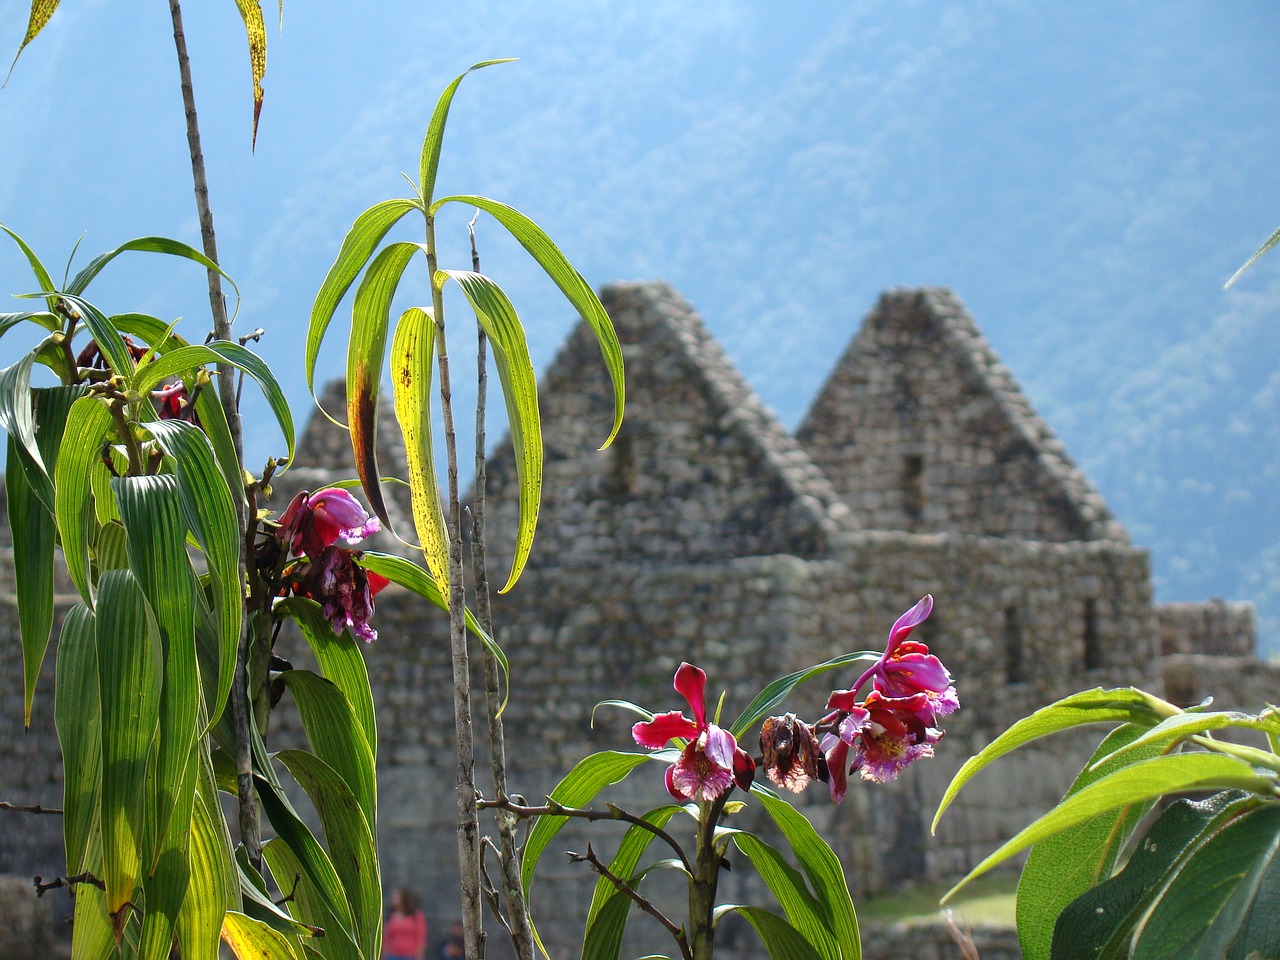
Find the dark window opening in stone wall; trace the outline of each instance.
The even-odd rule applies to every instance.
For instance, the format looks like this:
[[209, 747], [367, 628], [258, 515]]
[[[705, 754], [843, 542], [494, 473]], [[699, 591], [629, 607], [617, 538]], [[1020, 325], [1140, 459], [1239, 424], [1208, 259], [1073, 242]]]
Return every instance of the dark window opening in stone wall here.
[[1083, 643], [1084, 649], [1083, 664], [1085, 670], [1094, 670], [1103, 667], [1103, 653], [1101, 639], [1099, 635], [1097, 601], [1091, 598], [1084, 601], [1083, 616]]
[[608, 481], [608, 495], [613, 496], [627, 496], [635, 493], [636, 469], [631, 435], [623, 430], [615, 439], [610, 448], [612, 452], [611, 469]]
[[1020, 683], [1026, 680], [1025, 670], [1023, 629], [1017, 607], [1011, 606], [1004, 610], [1004, 620], [1005, 671], [1007, 683]]
[[912, 525], [919, 523], [923, 516], [926, 500], [923, 457], [918, 455], [905, 455], [903, 464], [902, 487], [904, 510], [908, 523]]

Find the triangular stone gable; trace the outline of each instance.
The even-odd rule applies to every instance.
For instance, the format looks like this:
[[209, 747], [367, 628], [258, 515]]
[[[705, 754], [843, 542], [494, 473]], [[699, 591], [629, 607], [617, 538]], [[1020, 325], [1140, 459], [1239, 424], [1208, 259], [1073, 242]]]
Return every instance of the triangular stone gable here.
[[[618, 283], [605, 288], [600, 297], [613, 320], [625, 355], [627, 393], [624, 426], [610, 449], [598, 451], [611, 425], [612, 393], [594, 333], [582, 323], [573, 332], [539, 385], [545, 450], [543, 502], [533, 555], [535, 566], [561, 566], [617, 561], [647, 563], [700, 563], [771, 554], [815, 556], [825, 553], [836, 530], [849, 527], [850, 515], [832, 487], [744, 381], [684, 298], [663, 283]], [[516, 481], [509, 438], [497, 450], [488, 464], [491, 553], [509, 557], [507, 543], [514, 525]]]
[[1038, 416], [954, 293], [943, 288], [893, 289], [884, 294], [832, 372], [796, 434], [799, 441], [836, 487], [864, 528], [981, 535], [1053, 542], [1092, 540], [1128, 542], [1122, 526], [1046, 424]]

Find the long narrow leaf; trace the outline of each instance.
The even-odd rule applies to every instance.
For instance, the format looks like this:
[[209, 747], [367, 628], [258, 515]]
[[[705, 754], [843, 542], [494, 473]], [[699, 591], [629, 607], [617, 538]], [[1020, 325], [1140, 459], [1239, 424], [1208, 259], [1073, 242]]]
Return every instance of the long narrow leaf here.
[[541, 228], [519, 211], [505, 204], [479, 196], [460, 195], [443, 198], [430, 206], [432, 214], [449, 201], [483, 209], [501, 223], [530, 254], [562, 292], [573, 307], [594, 331], [612, 384], [614, 396], [614, 416], [611, 432], [600, 449], [607, 447], [616, 436], [621, 426], [625, 401], [625, 382], [622, 350], [611, 320], [595, 293]]
[[426, 204], [430, 205], [434, 190], [443, 139], [443, 134], [453, 97], [462, 80], [471, 72], [496, 64], [511, 62], [511, 58], [484, 61], [475, 64], [449, 84], [439, 98], [430, 121], [424, 140], [420, 162], [420, 190]]
[[766, 910], [746, 905], [727, 905], [716, 908], [717, 921], [726, 913], [735, 912], [744, 917], [756, 931], [765, 947], [767, 955], [772, 960], [821, 960], [821, 956], [799, 931], [782, 918]]
[[29, 385], [33, 356], [29, 353], [16, 363], [0, 371], [0, 428], [5, 431], [13, 442], [13, 450], [22, 457], [22, 465], [28, 473], [28, 481], [33, 491], [49, 509], [53, 510], [53, 487], [51, 481], [52, 468], [45, 463], [37, 438], [36, 416], [31, 389]]
[[132, 377], [136, 366], [131, 354], [120, 333], [108, 317], [89, 301], [69, 293], [65, 293], [60, 296], [66, 303], [76, 308], [84, 324], [88, 329], [113, 373], [127, 379]]
[[14, 439], [11, 435], [7, 441], [5, 480], [6, 505], [13, 546], [13, 565], [23, 659], [24, 687], [23, 729], [29, 729], [35, 689], [53, 625], [55, 526], [52, 515], [36, 495], [29, 482]]
[[430, 314], [420, 308], [410, 308], [401, 315], [394, 334], [391, 359], [394, 407], [405, 442], [414, 523], [426, 564], [447, 608], [448, 582], [448, 536], [435, 473], [435, 460], [432, 447], [431, 408], [432, 363], [434, 356], [435, 324]]
[[256, 146], [256, 137], [261, 110], [264, 98], [262, 83], [266, 67], [267, 38], [265, 26], [259, 0], [236, 0], [246, 31], [248, 42], [253, 89], [253, 119], [251, 141], [251, 149]]
[[789, 922], [825, 960], [838, 960], [843, 955], [840, 946], [825, 923], [824, 911], [808, 888], [801, 874], [790, 866], [776, 849], [748, 832], [739, 831], [732, 833], [732, 841], [750, 860], [783, 909]]
[[229, 694], [242, 620], [242, 595], [239, 547], [239, 533], [232, 496], [223, 479], [207, 437], [193, 425], [176, 420], [148, 423], [147, 428], [166, 453], [174, 459], [182, 507], [187, 523], [204, 551], [212, 580], [214, 604], [218, 619], [220, 653], [217, 692], [214, 702], [207, 704], [210, 723], [216, 721]]
[[207, 755], [199, 757], [200, 777], [191, 822], [191, 833], [187, 857], [190, 868], [188, 894], [184, 899], [175, 926], [183, 960], [217, 960], [219, 934], [224, 913], [236, 905], [236, 882], [230, 847], [230, 840], [219, 806]]
[[542, 490], [543, 449], [536, 376], [529, 353], [523, 327], [512, 304], [500, 287], [489, 278], [477, 273], [461, 271], [445, 271], [446, 275], [458, 283], [471, 305], [478, 321], [493, 347], [493, 355], [506, 404], [519, 488], [519, 517], [511, 570], [507, 582], [499, 592], [506, 592], [514, 586], [527, 560], [536, 529]]
[[[347, 414], [356, 468], [371, 508], [384, 524], [390, 524], [382, 493], [376, 457], [376, 438], [381, 379], [385, 356], [391, 304], [400, 281], [412, 257], [424, 248], [419, 244], [402, 242], [390, 245], [379, 252], [370, 264], [356, 292], [352, 313], [352, 324], [347, 357]], [[429, 365], [433, 359], [430, 354], [418, 360]]]
[[[294, 950], [287, 938], [266, 924], [245, 914], [229, 911], [224, 917], [221, 937], [237, 960], [302, 960]], [[255, 111], [255, 131], [257, 117]]]
[[761, 802], [787, 841], [807, 878], [822, 908], [827, 923], [846, 960], [861, 960], [861, 945], [858, 922], [841, 863], [825, 839], [818, 834], [807, 818], [786, 801], [753, 786], [752, 792]]
[[102, 801], [103, 865], [108, 911], [116, 920], [118, 930], [124, 919], [123, 913], [141, 877], [140, 848], [143, 836], [145, 783], [148, 756], [157, 726], [161, 669], [160, 639], [157, 624], [132, 573], [115, 569], [104, 574], [99, 583], [96, 633], [99, 685], [102, 708]]
[[417, 200], [393, 199], [378, 203], [361, 213], [345, 237], [335, 261], [330, 268], [315, 299], [311, 312], [304, 355], [304, 370], [308, 388], [315, 399], [314, 373], [317, 357], [327, 329], [340, 302], [373, 253], [392, 226], [411, 210], [422, 208]]
[[[27, 243], [20, 236], [0, 222], [0, 228], [13, 239], [26, 257], [41, 291], [55, 291], [55, 285], [45, 266]], [[37, 7], [47, 8], [50, 15], [57, 4], [58, 0], [33, 0], [32, 7], [33, 24]], [[48, 309], [51, 313], [55, 310], [56, 296], [51, 293], [46, 299]], [[56, 323], [46, 329], [55, 330], [61, 325]], [[24, 43], [29, 41], [34, 34], [31, 34]]]
[[1232, 276], [1224, 285], [1224, 289], [1231, 287], [1241, 275], [1245, 272], [1258, 260], [1271, 249], [1280, 243], [1280, 229], [1276, 229], [1253, 254]]
[[60, 636], [55, 688], [55, 721], [62, 754], [63, 792], [63, 829], [67, 876], [82, 873], [98, 803], [102, 773], [101, 711], [98, 673], [96, 628], [93, 611], [79, 602], [67, 613]]
[[193, 261], [209, 270], [215, 271], [230, 283], [238, 298], [240, 292], [233, 280], [220, 267], [201, 252], [186, 244], [169, 238], [151, 236], [134, 239], [96, 257], [77, 273], [64, 292], [78, 299], [102, 269], [116, 257], [126, 252], [152, 252], [184, 258]]
[[878, 659], [880, 653], [873, 651], [859, 651], [836, 657], [800, 671], [775, 679], [760, 691], [729, 728], [736, 738], [742, 739], [765, 717], [776, 711], [795, 687], [812, 678], [834, 669], [861, 661]]
[[91, 508], [90, 479], [93, 465], [111, 426], [111, 415], [105, 404], [93, 397], [82, 397], [74, 402], [69, 411], [62, 446], [54, 473], [57, 524], [68, 574], [84, 600], [93, 606], [95, 590], [90, 578], [89, 549]]

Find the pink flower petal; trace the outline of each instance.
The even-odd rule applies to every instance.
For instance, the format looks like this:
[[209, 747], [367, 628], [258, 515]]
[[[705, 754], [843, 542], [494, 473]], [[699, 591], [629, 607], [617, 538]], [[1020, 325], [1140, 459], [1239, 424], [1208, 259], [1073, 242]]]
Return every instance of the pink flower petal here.
[[687, 718], [679, 711], [671, 711], [666, 713], [656, 715], [651, 721], [636, 723], [632, 729], [634, 739], [641, 745], [654, 749], [664, 747], [672, 738], [694, 739], [701, 732], [699, 727]]
[[682, 662], [675, 675], [674, 687], [687, 701], [694, 715], [694, 719], [700, 730], [706, 726], [706, 716], [704, 694], [706, 682], [706, 672], [687, 662]]
[[926, 620], [930, 614], [933, 606], [933, 599], [931, 595], [926, 594], [923, 598], [897, 619], [891, 630], [885, 656], [891, 656], [899, 643], [907, 638], [915, 627]]
[[714, 724], [709, 724], [706, 730], [699, 738], [698, 742], [711, 762], [720, 767], [732, 769], [737, 746], [736, 741], [732, 734]]

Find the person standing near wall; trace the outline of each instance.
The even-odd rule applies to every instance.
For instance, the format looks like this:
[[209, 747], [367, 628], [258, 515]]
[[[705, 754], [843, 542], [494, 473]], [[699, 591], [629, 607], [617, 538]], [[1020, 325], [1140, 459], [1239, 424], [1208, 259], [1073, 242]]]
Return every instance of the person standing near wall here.
[[408, 888], [400, 887], [392, 894], [391, 911], [384, 927], [383, 940], [383, 957], [387, 960], [425, 960], [428, 928], [425, 916], [417, 907], [416, 898]]

